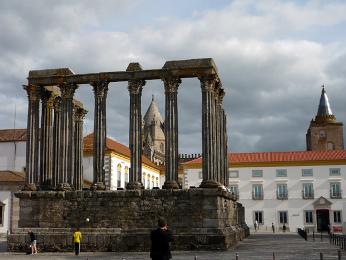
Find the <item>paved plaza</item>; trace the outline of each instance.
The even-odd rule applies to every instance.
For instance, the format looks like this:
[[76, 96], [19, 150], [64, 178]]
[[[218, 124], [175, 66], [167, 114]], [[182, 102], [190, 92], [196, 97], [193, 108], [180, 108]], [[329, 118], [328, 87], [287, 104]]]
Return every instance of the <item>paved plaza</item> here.
[[[229, 260], [236, 259], [235, 255], [238, 254], [238, 260], [268, 259], [273, 260], [273, 251], [277, 260], [309, 260], [320, 259], [319, 254], [321, 251], [324, 255], [324, 260], [337, 259], [337, 252], [338, 248], [330, 244], [328, 238], [324, 237], [322, 243], [319, 236], [315, 238], [315, 243], [310, 236], [307, 242], [301, 238], [297, 234], [291, 233], [281, 233], [277, 234], [265, 233], [255, 233], [248, 238], [240, 242], [236, 247], [226, 251], [203, 251], [173, 252], [173, 260], [194, 260], [196, 255], [198, 260], [209, 260], [213, 259], [224, 260]], [[0, 259], [81, 259], [85, 260], [98, 259], [98, 260], [109, 259], [130, 260], [149, 259], [149, 252], [134, 253], [130, 252], [120, 253], [110, 252], [100, 253], [82, 252], [79, 257], [74, 256], [73, 253], [40, 253], [36, 255], [26, 255], [23, 253], [16, 253], [0, 252]], [[346, 259], [346, 251], [342, 251], [342, 259]]]

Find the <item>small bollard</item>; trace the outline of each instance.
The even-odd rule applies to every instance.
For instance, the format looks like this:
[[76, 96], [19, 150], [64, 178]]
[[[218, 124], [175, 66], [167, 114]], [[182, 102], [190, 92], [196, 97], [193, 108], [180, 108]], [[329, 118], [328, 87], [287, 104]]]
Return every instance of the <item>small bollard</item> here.
[[197, 260], [197, 256], [196, 255], [194, 259]]
[[338, 250], [338, 260], [341, 260], [341, 252], [342, 251]]
[[273, 251], [273, 260], [275, 260], [275, 253]]
[[323, 260], [323, 253], [320, 253], [320, 260]]
[[238, 253], [236, 253], [236, 260], [238, 260]]

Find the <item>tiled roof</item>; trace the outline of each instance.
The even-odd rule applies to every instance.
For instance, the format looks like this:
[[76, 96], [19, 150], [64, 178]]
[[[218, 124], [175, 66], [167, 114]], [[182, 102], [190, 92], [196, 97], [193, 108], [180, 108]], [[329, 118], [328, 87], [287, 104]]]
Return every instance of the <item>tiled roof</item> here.
[[5, 142], [22, 141], [26, 141], [27, 139], [27, 129], [4, 129], [0, 130], [0, 142]]
[[[228, 155], [230, 165], [234, 164], [265, 163], [278, 163], [301, 162], [326, 161], [337, 161], [341, 160], [346, 162], [346, 150], [329, 150], [327, 151], [300, 151], [278, 152], [263, 152], [241, 153], [229, 153]], [[194, 165], [202, 163], [202, 157], [201, 157], [185, 163], [183, 164], [187, 165]]]
[[[106, 151], [112, 151], [127, 157], [130, 158], [130, 149], [126, 146], [116, 141], [109, 138], [107, 138], [106, 141]], [[92, 152], [93, 150], [93, 133], [90, 134], [84, 137], [84, 152]], [[155, 164], [142, 154], [142, 163], [157, 169], [159, 170], [160, 168], [159, 166]]]
[[25, 180], [25, 174], [21, 172], [11, 171], [5, 170], [7, 171], [2, 170], [1, 172], [0, 170], [0, 182], [24, 182]]

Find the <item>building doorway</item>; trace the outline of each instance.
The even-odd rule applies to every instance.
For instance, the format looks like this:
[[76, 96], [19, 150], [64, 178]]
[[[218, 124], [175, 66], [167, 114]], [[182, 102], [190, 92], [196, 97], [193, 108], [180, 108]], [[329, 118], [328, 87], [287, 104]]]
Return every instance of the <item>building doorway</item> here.
[[324, 231], [329, 232], [330, 222], [329, 210], [327, 209], [317, 209], [316, 212], [317, 227], [317, 231], [322, 232]]

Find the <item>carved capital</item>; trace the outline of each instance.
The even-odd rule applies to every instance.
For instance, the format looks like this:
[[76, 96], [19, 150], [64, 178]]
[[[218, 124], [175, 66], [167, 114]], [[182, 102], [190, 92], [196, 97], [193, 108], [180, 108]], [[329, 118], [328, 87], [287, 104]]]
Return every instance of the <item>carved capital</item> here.
[[29, 101], [35, 101], [39, 100], [40, 96], [40, 91], [38, 86], [33, 85], [29, 84], [31, 85], [23, 85], [23, 87], [27, 92], [28, 97]]
[[43, 104], [48, 108], [53, 108], [54, 106], [54, 101], [56, 96], [51, 92], [46, 90], [42, 87], [41, 90], [41, 98], [42, 104]]
[[162, 78], [162, 80], [164, 82], [165, 92], [168, 93], [172, 93], [177, 92], [178, 88], [181, 83], [181, 79], [176, 77], [166, 77]]
[[73, 98], [75, 91], [78, 87], [76, 84], [72, 84], [64, 83], [60, 85], [59, 86], [61, 93], [62, 100], [63, 99], [73, 99]]
[[143, 80], [131, 80], [129, 81], [128, 82], [128, 89], [131, 95], [132, 94], [141, 94], [142, 92], [143, 86], [144, 86], [146, 82]]
[[92, 82], [91, 84], [93, 87], [94, 94], [96, 98], [102, 98], [107, 96], [108, 86], [109, 82], [108, 81], [100, 80], [101, 81]]
[[61, 110], [61, 97], [55, 97], [53, 104], [54, 104], [54, 109], [58, 112], [62, 111]]
[[83, 121], [84, 118], [87, 113], [87, 110], [84, 109], [80, 107], [76, 107], [75, 110], [74, 117], [75, 115], [75, 120], [78, 121]]
[[218, 96], [219, 96], [219, 100], [218, 98], [220, 105], [221, 105], [223, 101], [224, 95], [225, 97], [225, 93], [224, 89], [220, 88], [222, 89], [219, 89]]
[[208, 77], [200, 77], [199, 79], [201, 83], [201, 87], [202, 91], [215, 91], [215, 87], [216, 87], [218, 83], [218, 79], [216, 77], [212, 76]]

